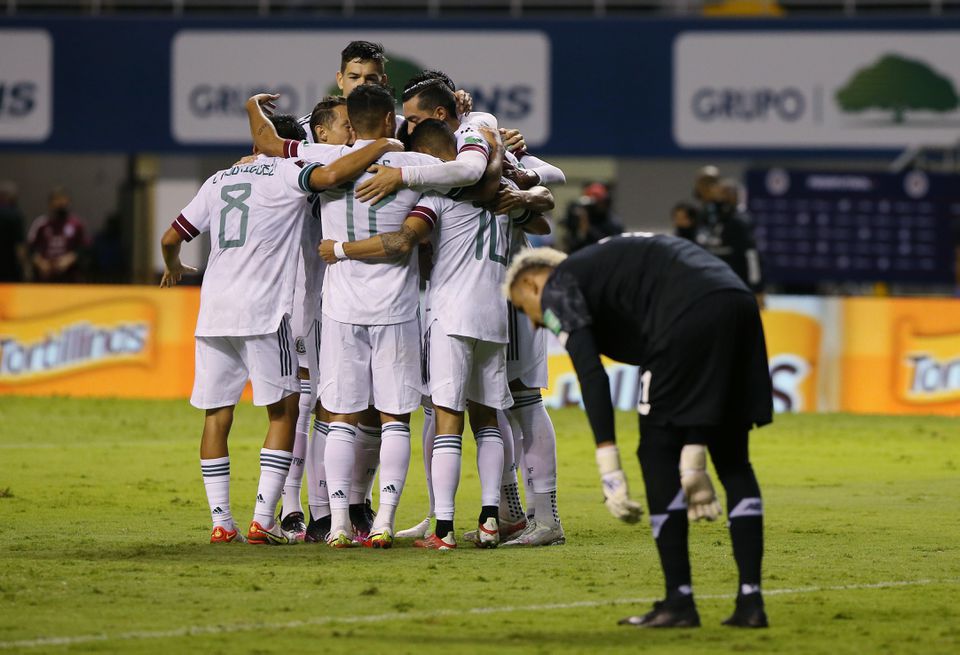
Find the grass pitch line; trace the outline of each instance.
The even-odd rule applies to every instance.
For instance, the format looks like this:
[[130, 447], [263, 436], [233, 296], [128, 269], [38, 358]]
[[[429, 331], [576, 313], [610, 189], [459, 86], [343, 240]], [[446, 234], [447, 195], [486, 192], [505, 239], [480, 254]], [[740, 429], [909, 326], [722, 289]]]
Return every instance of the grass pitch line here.
[[[453, 610], [438, 610], [427, 612], [397, 612], [372, 615], [326, 617], [277, 623], [260, 623], [254, 624], [195, 626], [168, 630], [146, 631], [135, 631], [113, 634], [97, 634], [42, 638], [27, 640], [0, 642], [0, 650], [56, 646], [71, 646], [81, 644], [133, 640], [164, 639], [190, 636], [219, 635], [259, 630], [279, 630], [321, 626], [340, 623], [351, 624], [376, 623], [399, 620], [417, 620], [441, 617], [453, 617], [529, 611], [546, 611], [650, 603], [660, 599], [650, 597], [584, 601], [516, 606], [499, 606]], [[940, 580], [923, 579], [908, 581], [889, 581], [873, 583], [764, 590], [764, 596], [790, 595], [842, 591], [886, 589], [941, 584], [953, 585], [960, 584], [960, 579], [946, 579]], [[702, 600], [734, 599], [735, 594], [703, 594], [696, 597]]]

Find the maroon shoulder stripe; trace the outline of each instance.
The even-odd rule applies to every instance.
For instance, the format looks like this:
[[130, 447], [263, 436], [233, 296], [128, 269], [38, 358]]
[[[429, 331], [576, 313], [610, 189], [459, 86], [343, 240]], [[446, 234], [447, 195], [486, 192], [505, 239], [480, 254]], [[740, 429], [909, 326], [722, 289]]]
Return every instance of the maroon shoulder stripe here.
[[471, 144], [467, 144], [460, 148], [457, 154], [469, 151], [475, 151], [480, 153], [486, 156], [488, 152], [482, 146]]
[[185, 241], [190, 241], [198, 235], [200, 231], [196, 228], [181, 214], [175, 220], [172, 224], [172, 227], [183, 237]]
[[414, 216], [423, 220], [429, 224], [431, 228], [434, 227], [437, 220], [437, 217], [434, 211], [428, 207], [418, 205], [411, 210], [408, 215], [410, 216]]
[[299, 154], [299, 150], [300, 142], [295, 140], [285, 139], [283, 147], [283, 156], [286, 158], [296, 158]]

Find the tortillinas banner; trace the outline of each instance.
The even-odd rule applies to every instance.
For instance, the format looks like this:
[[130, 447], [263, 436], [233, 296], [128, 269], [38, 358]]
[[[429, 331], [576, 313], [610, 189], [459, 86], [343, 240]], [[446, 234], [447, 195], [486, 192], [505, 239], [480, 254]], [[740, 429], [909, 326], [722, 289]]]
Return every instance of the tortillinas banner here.
[[199, 288], [160, 289], [132, 286], [40, 285], [0, 285], [0, 394], [57, 395], [84, 397], [175, 398], [189, 397], [193, 380], [193, 333], [199, 302]]
[[[918, 413], [960, 416], [960, 299], [835, 298], [770, 296], [763, 315], [774, 393], [774, 407], [779, 412], [838, 411], [890, 414]], [[188, 398], [192, 389], [194, 365], [194, 329], [199, 303], [198, 287], [167, 289], [134, 286], [32, 285], [0, 285], [0, 394], [57, 395], [83, 397]], [[581, 402], [580, 389], [571, 362], [558, 342], [549, 336], [549, 387], [543, 397], [550, 407], [578, 406]], [[612, 395], [617, 408], [634, 412], [640, 385], [638, 368], [606, 360]]]

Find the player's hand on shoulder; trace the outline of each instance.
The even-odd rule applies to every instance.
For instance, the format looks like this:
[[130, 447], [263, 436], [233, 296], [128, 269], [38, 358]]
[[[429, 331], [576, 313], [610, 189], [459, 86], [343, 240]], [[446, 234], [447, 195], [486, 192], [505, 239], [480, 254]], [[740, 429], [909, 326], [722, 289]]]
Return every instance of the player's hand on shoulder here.
[[405, 151], [405, 147], [402, 141], [398, 139], [394, 138], [390, 138], [384, 137], [383, 139], [385, 143], [385, 152], [401, 152]]
[[367, 179], [355, 188], [355, 197], [362, 202], [375, 203], [401, 188], [403, 184], [402, 169], [380, 165], [373, 165], [366, 171], [374, 174], [374, 177]]
[[499, 128], [499, 132], [503, 140], [504, 147], [509, 151], [515, 153], [522, 153], [526, 151], [526, 145], [525, 140], [522, 134], [519, 130], [510, 128]]
[[627, 523], [636, 523], [641, 519], [643, 512], [642, 506], [630, 498], [627, 480], [620, 463], [619, 451], [616, 445], [607, 445], [596, 448], [596, 459], [601, 478], [605, 505], [613, 516]]
[[507, 214], [513, 210], [525, 208], [526, 196], [524, 192], [513, 188], [507, 185], [501, 185], [495, 200], [495, 206], [494, 210], [496, 214]]
[[196, 274], [199, 269], [179, 263], [170, 267], [166, 267], [161, 279], [160, 288], [168, 288], [176, 285], [181, 280], [183, 275], [188, 274]]
[[458, 116], [464, 116], [472, 111], [473, 106], [472, 103], [472, 97], [470, 93], [463, 89], [455, 90], [456, 106]]
[[257, 155], [253, 154], [249, 154], [241, 158], [233, 164], [234, 167], [239, 166], [245, 165], [253, 162], [257, 159]]

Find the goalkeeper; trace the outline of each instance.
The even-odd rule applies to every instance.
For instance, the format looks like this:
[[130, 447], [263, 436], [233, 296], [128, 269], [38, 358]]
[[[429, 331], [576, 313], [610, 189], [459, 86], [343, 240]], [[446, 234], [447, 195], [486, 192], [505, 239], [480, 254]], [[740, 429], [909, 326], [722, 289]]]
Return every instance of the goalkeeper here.
[[583, 401], [597, 444], [596, 459], [602, 479], [605, 504], [614, 516], [631, 524], [639, 520], [643, 509], [630, 498], [615, 439], [613, 407], [608, 379], [600, 355], [641, 367], [638, 409], [641, 438], [638, 453], [645, 485], [650, 520], [666, 583], [666, 597], [645, 615], [628, 617], [620, 624], [647, 627], [694, 627], [700, 624], [692, 589], [688, 549], [688, 520], [716, 520], [721, 510], [705, 468], [708, 449], [727, 496], [729, 527], [740, 580], [735, 611], [724, 623], [736, 627], [766, 627], [767, 621], [760, 588], [763, 545], [763, 512], [760, 490], [747, 454], [749, 429], [772, 421], [772, 392], [759, 309], [752, 293], [725, 263], [688, 241], [664, 235], [630, 234], [604, 240], [569, 257], [548, 247], [524, 251], [508, 269], [504, 289], [510, 300], [536, 324], [552, 331], [568, 351], [580, 381]]

